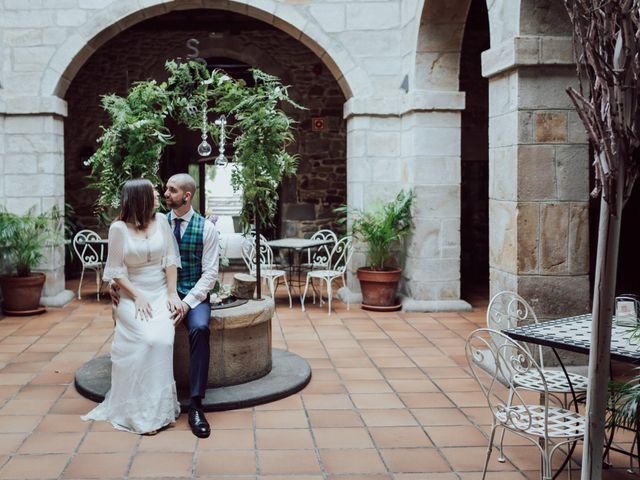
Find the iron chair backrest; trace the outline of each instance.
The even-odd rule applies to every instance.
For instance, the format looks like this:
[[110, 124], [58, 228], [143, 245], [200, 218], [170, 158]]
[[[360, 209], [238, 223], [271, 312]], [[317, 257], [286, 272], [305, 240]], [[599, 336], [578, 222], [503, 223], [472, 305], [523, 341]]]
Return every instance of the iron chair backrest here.
[[83, 229], [76, 233], [72, 242], [74, 251], [80, 259], [83, 265], [94, 265], [99, 264], [105, 261], [103, 257], [103, 246], [93, 242], [101, 241], [103, 239], [95, 232], [88, 229]]
[[314, 233], [310, 238], [312, 240], [331, 240], [332, 243], [319, 246], [314, 249], [311, 248], [307, 249], [307, 262], [312, 265], [327, 266], [329, 263], [332, 249], [337, 243], [338, 239], [336, 234], [332, 231], [328, 229], [323, 229]]
[[352, 242], [352, 236], [345, 236], [338, 241], [333, 248], [330, 254], [330, 261], [328, 269], [342, 273], [344, 273], [351, 259], [353, 253]]
[[[532, 404], [544, 408], [544, 437], [548, 436], [547, 425], [549, 405], [549, 391], [541, 368], [525, 348], [502, 333], [492, 329], [483, 328], [473, 331], [467, 338], [465, 348], [466, 357], [473, 376], [480, 387], [496, 422], [514, 431], [528, 431], [533, 427], [535, 418], [541, 415], [535, 415], [531, 408]], [[541, 378], [541, 391], [535, 392], [521, 388], [514, 381], [514, 375], [531, 373]], [[527, 401], [527, 397], [535, 396], [534, 401]], [[493, 365], [495, 368], [488, 369], [486, 365]]]
[[[514, 292], [508, 291], [502, 291], [493, 296], [489, 304], [487, 311], [487, 327], [492, 330], [499, 331], [518, 327], [531, 324], [537, 324], [538, 320], [534, 310], [521, 296]], [[544, 364], [542, 350], [542, 346], [533, 346], [522, 342], [521, 346], [525, 348], [543, 370]], [[495, 338], [498, 343], [503, 336]]]
[[[256, 272], [256, 267], [258, 255], [256, 255], [255, 240], [255, 235], [247, 235], [242, 245], [242, 253], [245, 263], [252, 274]], [[268, 244], [268, 240], [261, 234], [260, 239], [260, 251], [259, 258], [261, 269], [272, 269], [274, 266], [274, 256], [273, 251]]]
[[[241, 247], [241, 251], [242, 257], [246, 265], [250, 272], [255, 272], [255, 234], [256, 233], [252, 232], [245, 235], [242, 241]], [[269, 241], [260, 233], [260, 247], [261, 251], [266, 247], [268, 247], [267, 242]], [[273, 253], [271, 253], [272, 259], [273, 257]]]

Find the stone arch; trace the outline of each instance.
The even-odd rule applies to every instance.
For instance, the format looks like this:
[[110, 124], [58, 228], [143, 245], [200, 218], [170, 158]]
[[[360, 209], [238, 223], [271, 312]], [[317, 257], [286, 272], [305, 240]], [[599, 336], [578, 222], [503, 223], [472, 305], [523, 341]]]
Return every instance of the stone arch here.
[[59, 47], [52, 57], [43, 75], [41, 83], [41, 95], [46, 96], [54, 95], [63, 98], [73, 78], [89, 57], [104, 43], [126, 29], [144, 20], [173, 11], [196, 8], [206, 8], [224, 10], [240, 13], [269, 24], [295, 38], [315, 53], [335, 78], [346, 98], [370, 93], [372, 88], [367, 77], [355, 63], [349, 54], [335, 42], [314, 23], [301, 14], [295, 7], [272, 0], [263, 0], [260, 8], [235, 0], [204, 0], [182, 4], [177, 0], [170, 1], [152, 0], [144, 3], [150, 6], [142, 7], [137, 1], [125, 0], [116, 0], [91, 17], [71, 36]]

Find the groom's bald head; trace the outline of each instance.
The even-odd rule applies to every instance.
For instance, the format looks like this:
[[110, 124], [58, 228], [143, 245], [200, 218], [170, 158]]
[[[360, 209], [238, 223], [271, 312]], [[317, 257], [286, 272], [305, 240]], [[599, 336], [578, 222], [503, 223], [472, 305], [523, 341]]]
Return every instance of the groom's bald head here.
[[192, 196], [196, 193], [196, 183], [193, 177], [188, 174], [184, 173], [179, 173], [171, 176], [168, 182], [172, 182], [182, 190], [186, 192], [190, 192]]

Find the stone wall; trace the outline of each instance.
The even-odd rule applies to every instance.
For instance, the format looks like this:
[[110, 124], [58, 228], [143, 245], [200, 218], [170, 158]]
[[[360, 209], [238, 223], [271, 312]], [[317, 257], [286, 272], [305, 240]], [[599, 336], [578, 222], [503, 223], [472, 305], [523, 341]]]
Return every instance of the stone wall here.
[[[345, 100], [336, 81], [313, 53], [289, 36], [269, 26], [235, 15], [224, 19], [242, 26], [218, 33], [218, 39], [209, 36], [210, 29], [187, 29], [188, 20], [182, 12], [176, 12], [140, 24], [120, 34], [98, 50], [79, 71], [67, 92], [69, 115], [66, 120], [65, 157], [66, 161], [65, 172], [67, 200], [75, 209], [79, 226], [95, 227], [96, 221], [92, 206], [97, 193], [87, 188], [89, 171], [82, 162], [94, 152], [101, 125], [109, 121], [99, 104], [99, 97], [111, 91], [124, 96], [127, 86], [138, 80], [152, 78], [165, 79], [164, 62], [168, 58], [184, 57], [194, 52], [185, 45], [189, 39], [197, 39], [200, 57], [221, 54], [283, 77], [285, 83], [291, 85], [290, 96], [306, 110], [289, 110], [297, 122], [296, 142], [290, 150], [300, 156], [298, 175], [286, 182], [281, 192], [282, 206], [279, 229], [286, 236], [308, 235], [321, 228], [334, 227], [332, 209], [346, 202], [346, 130], [341, 108]], [[175, 128], [176, 144], [168, 154], [197, 162], [196, 146], [200, 136]], [[220, 21], [214, 12], [189, 12], [189, 16], [198, 15], [200, 23], [209, 15], [212, 26]], [[312, 123], [313, 118], [323, 118], [324, 128], [315, 132]]]

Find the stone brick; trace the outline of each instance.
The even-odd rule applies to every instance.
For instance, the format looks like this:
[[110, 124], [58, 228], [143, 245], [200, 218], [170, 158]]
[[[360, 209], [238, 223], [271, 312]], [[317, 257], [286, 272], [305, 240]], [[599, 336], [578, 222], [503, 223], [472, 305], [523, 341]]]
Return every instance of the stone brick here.
[[492, 77], [489, 82], [489, 111], [491, 116], [495, 116], [514, 111], [518, 106], [517, 102], [518, 98], [517, 81], [518, 77], [516, 72], [510, 72], [497, 75]]
[[24, 154], [8, 154], [4, 156], [4, 174], [37, 174], [38, 166], [36, 155], [26, 153]]
[[413, 139], [413, 146], [417, 154], [428, 156], [460, 156], [460, 130], [456, 128], [424, 128], [416, 127], [407, 133], [408, 137]]
[[5, 123], [5, 133], [10, 134], [42, 134], [44, 130], [44, 121], [42, 116], [20, 115], [15, 116], [7, 116]]
[[586, 130], [583, 123], [576, 111], [568, 111], [568, 141], [571, 143], [587, 143], [587, 137]]
[[348, 2], [346, 11], [347, 19], [346, 25], [348, 30], [380, 30], [393, 28], [399, 26], [400, 18], [400, 12], [398, 2], [379, 2], [375, 3], [367, 2], [359, 3]]
[[438, 22], [428, 22], [422, 23], [418, 36], [418, 41], [417, 52], [431, 52], [456, 51], [460, 49], [461, 44], [464, 31], [464, 23], [444, 23]]
[[489, 203], [489, 230], [490, 246], [489, 255], [490, 265], [495, 268], [503, 271], [516, 274], [517, 270], [517, 205], [513, 202], [490, 200]]
[[489, 270], [490, 280], [490, 293], [489, 297], [491, 298], [501, 291], [508, 290], [517, 292], [518, 288], [518, 275], [503, 270], [492, 265], [491, 265]]
[[517, 141], [521, 144], [527, 144], [534, 143], [534, 138], [533, 131], [534, 133], [533, 123], [534, 125], [533, 118], [534, 114], [530, 111], [518, 111], [518, 137]]
[[420, 88], [431, 90], [458, 90], [459, 85], [458, 83], [460, 56], [459, 52], [445, 53], [440, 52], [438, 53], [425, 52], [417, 54], [415, 77], [421, 79]]
[[518, 293], [530, 301], [539, 319], [557, 318], [562, 316], [583, 314], [590, 311], [589, 294], [589, 275], [579, 276], [521, 276], [518, 280]]
[[544, 143], [557, 142], [566, 142], [568, 138], [567, 121], [567, 113], [551, 112], [537, 112], [535, 116], [535, 134], [536, 142]]
[[573, 275], [587, 275], [589, 272], [589, 205], [587, 201], [583, 203], [573, 203], [570, 205], [569, 236], [569, 273]]
[[414, 218], [425, 218], [429, 219], [444, 218], [460, 218], [460, 185], [438, 186], [416, 186], [414, 190], [416, 197], [413, 204], [413, 214]]
[[460, 281], [446, 282], [422, 282], [413, 280], [406, 282], [405, 287], [409, 296], [414, 299], [419, 300], [454, 300], [460, 298]]
[[419, 281], [423, 282], [428, 281], [432, 281], [436, 277], [440, 282], [460, 280], [460, 270], [459, 259], [433, 259], [415, 258], [407, 255], [407, 260], [403, 275], [410, 281]]
[[517, 174], [518, 170], [517, 153], [517, 147], [513, 146], [512, 147], [494, 148], [490, 149], [489, 154], [489, 168], [490, 172], [489, 177], [489, 196], [494, 199], [515, 201], [517, 198]]
[[460, 183], [461, 166], [459, 157], [451, 156], [445, 156], [441, 157], [418, 157], [410, 159], [408, 163], [408, 174], [406, 180], [416, 185], [447, 185]]
[[63, 151], [61, 138], [53, 135], [21, 134], [14, 134], [10, 135], [7, 135], [6, 150], [9, 153], [36, 153], [61, 152]]
[[538, 273], [539, 265], [538, 266], [540, 234], [540, 216], [538, 203], [519, 203], [517, 209], [518, 213], [517, 226], [518, 251], [517, 255], [518, 269], [518, 273]]
[[559, 200], [587, 201], [589, 194], [589, 152], [588, 145], [583, 144], [581, 145], [564, 145], [556, 147], [556, 160], [558, 191], [558, 196]]
[[559, 66], [522, 69], [518, 70], [518, 107], [524, 109], [542, 110], [549, 109], [573, 109], [573, 105], [569, 97], [566, 93], [566, 88], [571, 85], [576, 85], [575, 65], [569, 66]]
[[347, 31], [335, 34], [342, 44], [349, 46], [349, 51], [353, 57], [382, 56], [391, 56], [398, 55], [400, 51], [400, 32], [392, 30], [364, 31], [359, 31], [347, 30]]
[[389, 132], [380, 132], [370, 131], [367, 136], [367, 151], [369, 155], [382, 156], [397, 156], [400, 152], [399, 133]]
[[20, 46], [18, 47], [35, 46], [43, 44], [43, 38], [42, 29], [32, 29], [18, 28], [16, 29], [9, 29], [5, 30], [2, 36], [4, 43], [7, 47]]
[[570, 36], [566, 37], [559, 37], [541, 36], [541, 59], [544, 64], [556, 63], [563, 64], [572, 64], [574, 61], [573, 46], [572, 38]]
[[437, 220], [418, 219], [414, 221], [414, 227], [407, 243], [407, 254], [416, 258], [440, 258], [440, 246], [442, 233], [441, 222]]
[[540, 215], [541, 224], [540, 229], [540, 273], [568, 273], [568, 247], [569, 233], [568, 229], [569, 225], [569, 203], [560, 203], [558, 204], [542, 204]]
[[518, 144], [518, 123], [519, 119], [517, 110], [497, 116], [492, 116], [489, 120], [489, 143], [492, 148], [496, 148]]
[[377, 157], [370, 158], [369, 162], [372, 173], [371, 172], [373, 182], [395, 182], [400, 183], [402, 179], [403, 164], [401, 159], [396, 156], [390, 156], [392, 157], [375, 158]]
[[86, 11], [82, 10], [72, 9], [60, 11], [56, 11], [56, 24], [60, 26], [72, 26], [70, 27], [78, 26], [82, 24], [86, 21], [87, 15]]
[[518, 199], [522, 201], [543, 200], [552, 200], [557, 198], [555, 164], [555, 151], [553, 146], [537, 145], [522, 145], [518, 147], [518, 168], [517, 173], [518, 195]]
[[338, 4], [314, 4], [309, 6], [309, 11], [312, 17], [314, 17], [325, 32], [337, 32], [345, 30], [346, 25], [345, 12], [345, 6]]

